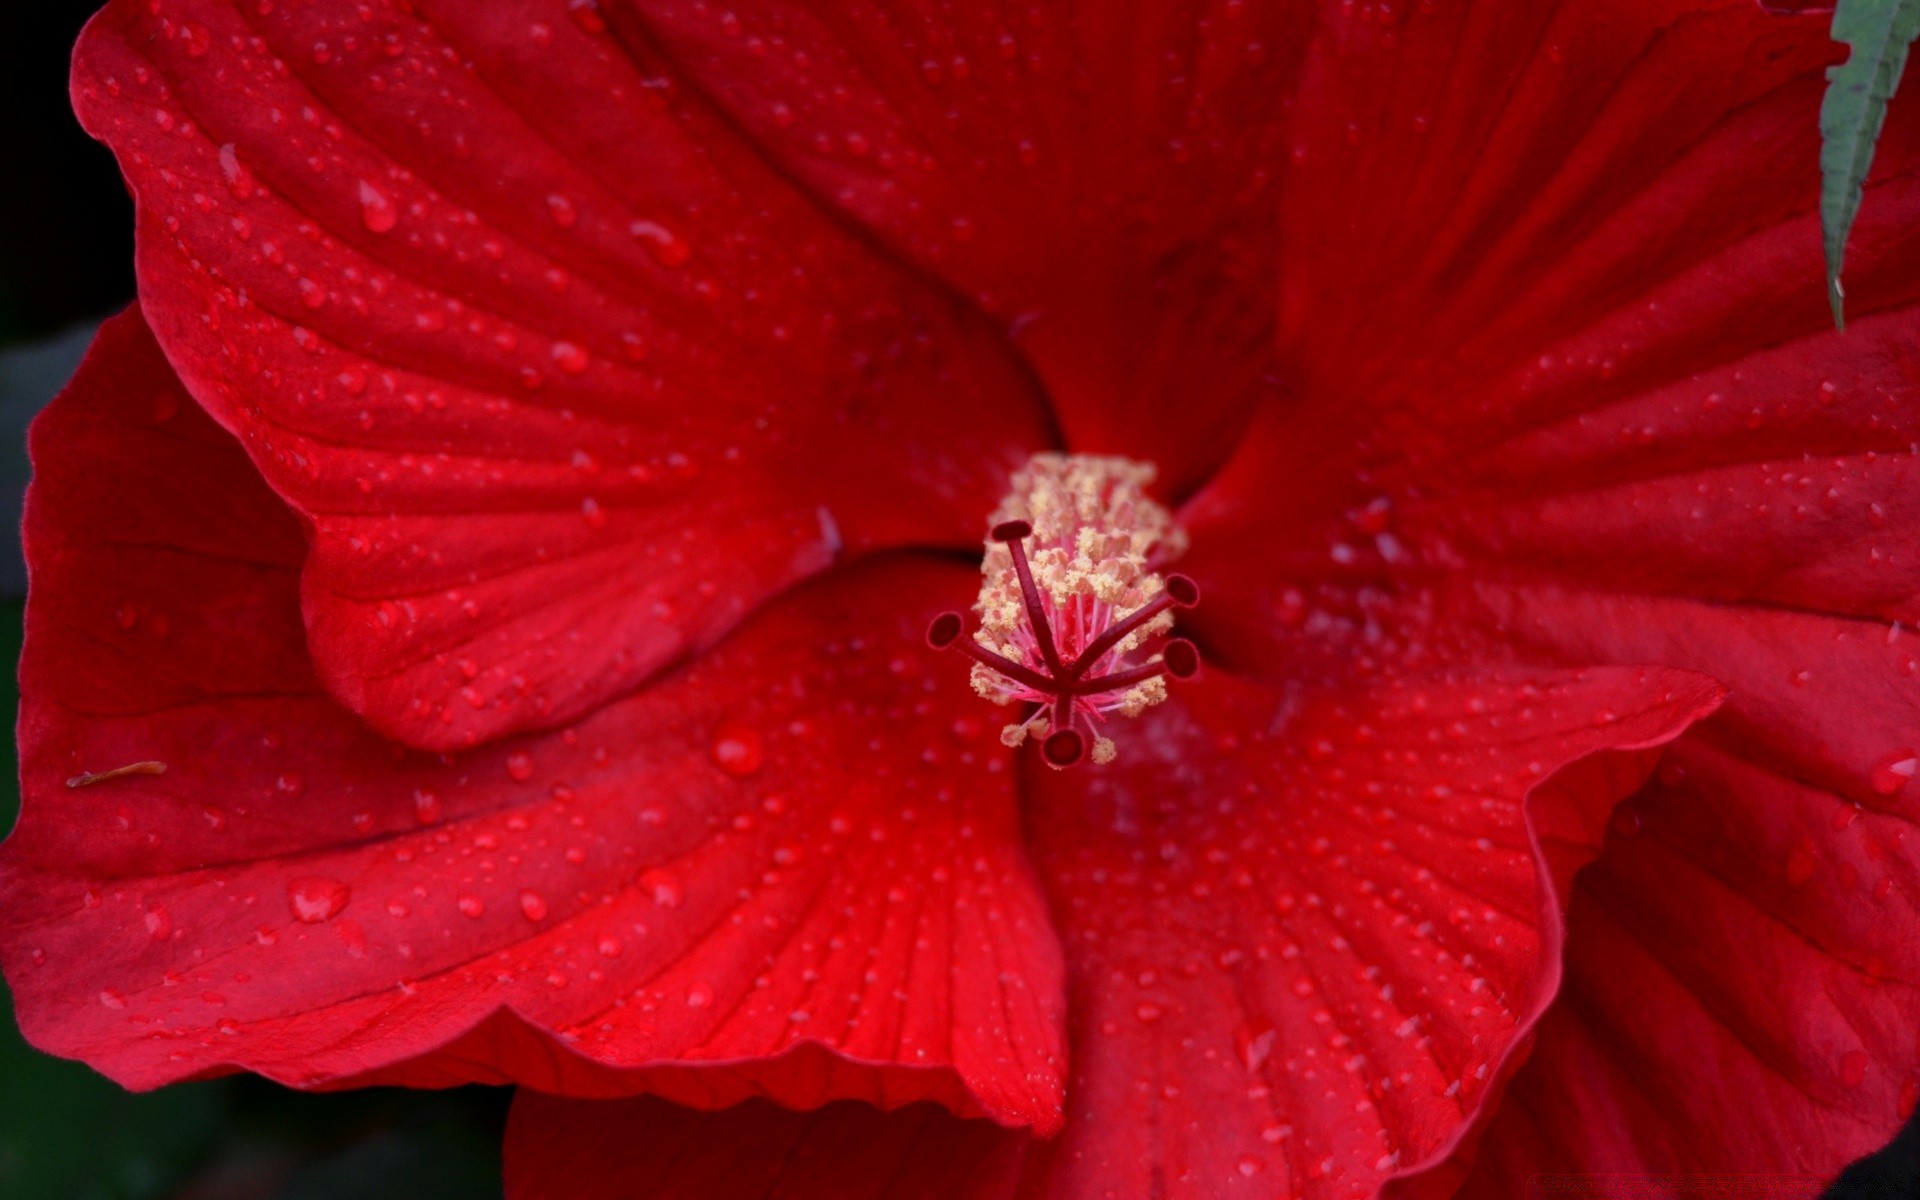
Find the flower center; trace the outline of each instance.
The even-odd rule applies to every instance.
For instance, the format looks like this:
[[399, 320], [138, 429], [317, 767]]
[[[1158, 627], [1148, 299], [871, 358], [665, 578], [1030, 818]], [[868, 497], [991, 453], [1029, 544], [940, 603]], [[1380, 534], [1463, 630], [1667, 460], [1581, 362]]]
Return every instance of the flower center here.
[[978, 694], [999, 704], [1026, 706], [1023, 719], [1004, 726], [1001, 741], [1012, 747], [1039, 736], [1044, 760], [1058, 769], [1072, 766], [1089, 752], [1098, 764], [1113, 760], [1116, 747], [1097, 730], [1115, 711], [1131, 718], [1167, 698], [1166, 679], [1189, 679], [1199, 668], [1198, 651], [1187, 639], [1170, 637], [1174, 609], [1195, 606], [1200, 592], [1190, 578], [1160, 571], [1185, 549], [1185, 538], [1166, 509], [1144, 494], [1155, 473], [1153, 466], [1124, 458], [1042, 453], [1015, 474], [1009, 493], [995, 512], [982, 566], [983, 583], [974, 607], [981, 624], [969, 639], [961, 613], [945, 612], [932, 621], [926, 639], [935, 650], [956, 648], [974, 660], [971, 683]]

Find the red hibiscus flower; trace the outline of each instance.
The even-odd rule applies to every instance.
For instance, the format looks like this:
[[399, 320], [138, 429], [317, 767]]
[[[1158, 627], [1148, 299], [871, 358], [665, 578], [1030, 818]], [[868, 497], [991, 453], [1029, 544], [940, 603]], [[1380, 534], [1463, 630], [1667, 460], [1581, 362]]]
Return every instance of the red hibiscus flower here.
[[[28, 1037], [137, 1088], [242, 1069], [303, 1087], [514, 1082], [512, 1197], [1519, 1196], [1538, 1172], [1774, 1171], [1810, 1187], [1884, 1140], [1920, 1089], [1920, 144], [1896, 109], [1878, 157], [1849, 266], [1850, 320], [1833, 332], [1821, 282], [1816, 160], [1825, 17], [1777, 17], [1748, 0], [1578, 0], [1560, 5], [1171, 2], [1155, 5], [158, 0], [114, 4], [90, 26], [75, 57], [81, 119], [117, 153], [138, 200], [139, 310], [114, 321], [34, 434], [20, 825], [0, 853], [0, 952]], [[981, 539], [996, 519], [980, 616], [935, 625], [934, 641], [1018, 661], [969, 667], [924, 645], [930, 621], [981, 593]], [[1199, 606], [1163, 612], [1081, 665], [1103, 632], [1158, 595]], [[1135, 672], [1097, 703], [1061, 680]]]

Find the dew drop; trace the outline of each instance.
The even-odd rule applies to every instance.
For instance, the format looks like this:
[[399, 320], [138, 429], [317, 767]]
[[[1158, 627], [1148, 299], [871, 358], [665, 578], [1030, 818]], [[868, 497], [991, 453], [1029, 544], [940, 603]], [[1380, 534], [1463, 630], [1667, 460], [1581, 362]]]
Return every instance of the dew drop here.
[[571, 198], [559, 193], [551, 193], [545, 198], [550, 215], [556, 224], [563, 228], [571, 228], [577, 223], [578, 217], [577, 209]]
[[114, 1009], [121, 1009], [125, 1007], [125, 999], [122, 993], [112, 988], [106, 988], [101, 990], [98, 997], [101, 1004], [106, 1007]]
[[690, 249], [686, 243], [670, 230], [655, 222], [647, 220], [636, 220], [629, 227], [630, 233], [641, 242], [650, 255], [663, 266], [676, 267], [683, 265], [690, 257]]
[[172, 934], [174, 926], [170, 911], [163, 905], [156, 904], [148, 908], [144, 914], [144, 925], [152, 939], [157, 942], [164, 941]]
[[361, 180], [358, 185], [358, 193], [362, 222], [368, 230], [375, 233], [384, 233], [393, 229], [397, 222], [397, 212], [391, 200], [379, 189], [369, 181]]
[[537, 892], [530, 889], [520, 891], [519, 902], [522, 913], [528, 920], [536, 923], [545, 919], [548, 913], [547, 901]]
[[250, 172], [238, 157], [236, 148], [231, 142], [219, 148], [218, 156], [220, 169], [230, 191], [237, 200], [247, 200], [254, 194], [255, 184]]
[[710, 752], [713, 762], [727, 774], [737, 777], [750, 776], [760, 769], [765, 759], [760, 737], [753, 731], [737, 727], [723, 727], [712, 742]]
[[334, 878], [322, 876], [296, 878], [288, 883], [287, 894], [289, 909], [297, 921], [311, 924], [323, 922], [335, 916], [347, 906], [351, 894], [349, 886]]
[[1920, 769], [1920, 757], [1913, 749], [1907, 748], [1894, 751], [1886, 755], [1873, 766], [1869, 779], [1870, 785], [1877, 794], [1891, 796], [1899, 793]]
[[1251, 1033], [1243, 1037], [1241, 1053], [1243, 1063], [1248, 1073], [1257, 1073], [1269, 1058], [1277, 1036], [1277, 1030], [1268, 1028], [1256, 1033]]
[[568, 11], [577, 26], [587, 33], [595, 35], [603, 33], [607, 30], [606, 22], [599, 10], [597, 0], [568, 0]]
[[677, 908], [683, 899], [683, 889], [678, 879], [669, 872], [659, 869], [652, 869], [642, 873], [638, 880], [638, 886], [660, 906], [668, 908]]
[[586, 370], [590, 361], [588, 352], [576, 344], [564, 341], [553, 343], [551, 351], [552, 358], [562, 371], [571, 374], [579, 374]]
[[510, 754], [506, 760], [506, 769], [510, 778], [517, 782], [524, 782], [530, 779], [533, 773], [533, 764], [530, 755], [523, 751], [517, 751]]
[[414, 792], [414, 811], [416, 819], [421, 825], [429, 825], [439, 821], [443, 813], [443, 805], [440, 796], [430, 789], [419, 789]]
[[470, 894], [462, 894], [456, 900], [456, 908], [463, 915], [469, 918], [478, 918], [484, 913], [484, 902], [477, 896]]
[[707, 983], [696, 983], [688, 990], [687, 1001], [688, 1006], [696, 1009], [709, 1007], [714, 1001], [714, 989]]

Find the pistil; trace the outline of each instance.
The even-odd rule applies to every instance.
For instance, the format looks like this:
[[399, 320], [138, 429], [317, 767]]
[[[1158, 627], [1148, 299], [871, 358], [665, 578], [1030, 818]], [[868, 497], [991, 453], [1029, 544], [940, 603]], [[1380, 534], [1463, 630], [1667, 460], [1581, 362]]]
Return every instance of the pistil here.
[[1184, 680], [1196, 674], [1201, 660], [1193, 642], [1169, 635], [1173, 610], [1190, 608], [1199, 602], [1199, 589], [1187, 576], [1159, 572], [1185, 545], [1168, 512], [1143, 493], [1154, 469], [1122, 458], [1042, 454], [1020, 472], [990, 531], [980, 598], [981, 627], [969, 638], [960, 612], [942, 613], [929, 626], [926, 642], [936, 650], [956, 648], [974, 661], [974, 689], [998, 703], [1027, 705], [1026, 717], [1003, 728], [1002, 741], [1013, 747], [1040, 735], [1043, 760], [1061, 769], [1088, 757], [1103, 763], [1115, 757], [1114, 743], [1096, 730], [1114, 711], [1132, 717], [1166, 698], [1166, 679]]

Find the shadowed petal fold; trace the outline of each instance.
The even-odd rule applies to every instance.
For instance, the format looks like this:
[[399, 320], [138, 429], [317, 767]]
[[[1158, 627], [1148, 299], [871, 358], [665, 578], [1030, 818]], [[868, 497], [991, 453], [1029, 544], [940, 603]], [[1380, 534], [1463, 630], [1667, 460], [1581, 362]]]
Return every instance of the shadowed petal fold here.
[[188, 390], [243, 443], [271, 485], [312, 528], [303, 600], [316, 665], [329, 690], [380, 731], [416, 746], [448, 750], [577, 717], [715, 641], [757, 605], [841, 558], [899, 544], [970, 545], [1012, 467], [1052, 439], [1034, 389], [990, 325], [960, 301], [896, 266], [788, 186], [652, 51], [591, 30], [544, 5], [253, 5], [194, 0], [155, 13], [144, 2], [115, 3], [89, 26], [76, 53], [75, 103], [85, 125], [117, 152], [137, 201], [141, 305]]
[[1045, 387], [1067, 442], [1075, 448], [1156, 460], [1170, 494], [1186, 494], [1223, 458], [1253, 406], [1272, 395], [1278, 229], [1273, 208], [1286, 153], [1286, 105], [1319, 14], [1312, 3], [1217, 4], [1186, 0], [1140, 4], [904, 5], [866, 0], [719, 6], [678, 0], [637, 0], [612, 12], [614, 28], [657, 39], [784, 172], [903, 257], [967, 295], [1002, 325]]
[[[0, 951], [28, 1038], [137, 1088], [244, 1067], [290, 1084], [520, 1082], [553, 1091], [612, 1096], [650, 1090], [705, 1108], [763, 1095], [800, 1107], [851, 1097], [892, 1105], [927, 1099], [1011, 1125], [1057, 1128], [1063, 1068], [1060, 954], [1019, 834], [1009, 773], [965, 693], [934, 684], [912, 648], [930, 613], [969, 580], [967, 571], [908, 559], [839, 574], [772, 607], [699, 662], [557, 731], [513, 738], [468, 754], [430, 754], [379, 739], [318, 688], [302, 647], [298, 609], [299, 529], [239, 450], [185, 395], [136, 313], [109, 322], [76, 381], [35, 426], [27, 543], [34, 593], [22, 670], [23, 817], [0, 855]], [[141, 761], [166, 769], [69, 787], [69, 779]]]
[[1594, 853], [1612, 804], [1643, 781], [1661, 747], [1715, 707], [1721, 691], [1701, 675], [1656, 669], [1455, 673], [1308, 700], [1214, 672], [1150, 716], [1107, 771], [1037, 780], [1032, 815], [1037, 860], [1054, 900], [1068, 960], [1074, 1064], [1066, 1130], [1031, 1169], [1051, 1200], [1118, 1194], [1210, 1198], [1243, 1187], [1310, 1197], [1367, 1194], [1391, 1177], [1442, 1158], [1494, 1095], [1559, 984], [1565, 883]]

